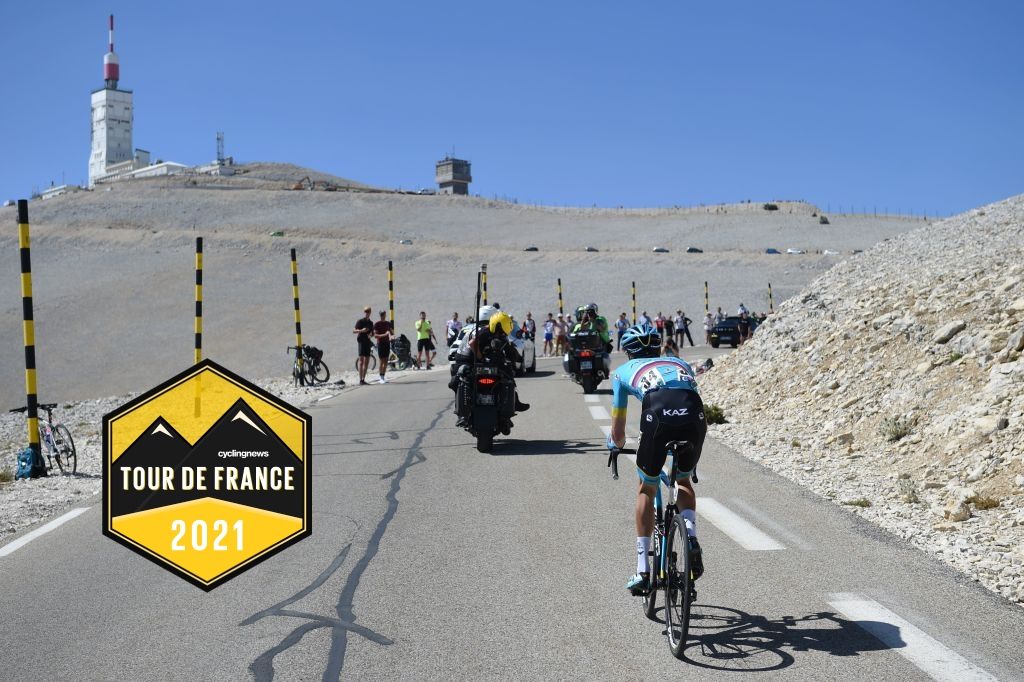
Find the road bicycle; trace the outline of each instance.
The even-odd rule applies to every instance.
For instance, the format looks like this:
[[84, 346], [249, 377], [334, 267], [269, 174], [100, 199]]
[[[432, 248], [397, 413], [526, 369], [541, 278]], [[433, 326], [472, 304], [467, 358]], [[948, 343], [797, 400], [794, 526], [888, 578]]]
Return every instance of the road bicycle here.
[[[65, 474], [75, 474], [77, 467], [77, 454], [73, 439], [68, 429], [64, 424], [53, 421], [52, 413], [57, 404], [39, 404], [38, 408], [46, 411], [46, 419], [39, 419], [39, 426], [40, 442], [46, 446], [47, 470], [51, 470], [55, 460], [59, 470]], [[10, 412], [17, 413], [26, 412], [28, 407], [24, 406], [10, 410]]]
[[[401, 357], [395, 350], [393, 343], [387, 361], [389, 369], [398, 370], [404, 370], [414, 366], [419, 367], [419, 364], [415, 358], [407, 357]], [[371, 373], [376, 369], [378, 362], [377, 356], [373, 354], [369, 356], [367, 367], [367, 372]], [[358, 357], [353, 368], [358, 372], [359, 368], [359, 358]]]
[[295, 385], [315, 385], [327, 382], [330, 376], [329, 367], [322, 361], [323, 350], [304, 344], [296, 347], [288, 346], [286, 352], [295, 351], [292, 373]]
[[[676, 452], [689, 452], [693, 445], [688, 441], [671, 441], [666, 444], [666, 458], [670, 463], [670, 473], [660, 472], [660, 483], [657, 488], [654, 502], [655, 516], [650, 548], [650, 589], [643, 599], [643, 611], [648, 618], [656, 621], [657, 595], [659, 590], [664, 591], [666, 633], [670, 650], [676, 658], [683, 659], [689, 628], [691, 607], [696, 598], [688, 535], [683, 517], [677, 513], [675, 503], [677, 495], [675, 483], [677, 472]], [[613, 479], [618, 479], [617, 459], [620, 449], [610, 450], [608, 464], [612, 469]], [[667, 500], [662, 499], [661, 483], [668, 487]], [[693, 482], [697, 482], [696, 471], [692, 474]]]

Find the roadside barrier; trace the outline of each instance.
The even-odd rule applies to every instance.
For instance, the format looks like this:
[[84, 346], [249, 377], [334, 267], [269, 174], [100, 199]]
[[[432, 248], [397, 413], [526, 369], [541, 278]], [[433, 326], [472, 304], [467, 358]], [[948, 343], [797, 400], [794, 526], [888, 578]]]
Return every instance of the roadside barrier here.
[[195, 265], [195, 313], [194, 336], [194, 363], [198, 364], [202, 358], [202, 281], [203, 259], [203, 237], [197, 237], [196, 242]]
[[631, 283], [632, 307], [632, 324], [635, 325], [637, 321], [637, 316], [636, 309], [637, 311], [636, 298], [636, 285], [634, 280]]
[[563, 302], [562, 283], [560, 278], [558, 278], [557, 281], [558, 310], [559, 316], [564, 314]]
[[292, 248], [290, 252], [291, 256], [292, 289], [293, 297], [296, 343], [296, 359], [301, 370], [303, 361], [301, 349], [302, 345], [301, 328], [301, 318], [299, 297], [298, 270], [296, 253], [296, 249]]
[[395, 329], [394, 296], [393, 262], [389, 259], [388, 264], [388, 272], [387, 276], [388, 280], [388, 292], [389, 314], [389, 319], [393, 333]]
[[21, 267], [21, 291], [23, 303], [23, 333], [25, 354], [27, 406], [27, 422], [29, 446], [33, 452], [31, 478], [47, 476], [45, 464], [42, 458], [39, 437], [35, 347], [34, 338], [34, 327], [30, 249], [30, 232], [28, 216], [28, 200], [17, 200], [17, 213]]

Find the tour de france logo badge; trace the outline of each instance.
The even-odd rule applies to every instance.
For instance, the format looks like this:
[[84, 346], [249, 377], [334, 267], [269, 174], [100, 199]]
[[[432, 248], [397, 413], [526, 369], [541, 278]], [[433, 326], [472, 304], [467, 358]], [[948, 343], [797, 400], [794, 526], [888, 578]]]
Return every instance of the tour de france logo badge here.
[[207, 591], [214, 588], [311, 534], [312, 426], [311, 417], [211, 361], [207, 359], [103, 417], [103, 534]]

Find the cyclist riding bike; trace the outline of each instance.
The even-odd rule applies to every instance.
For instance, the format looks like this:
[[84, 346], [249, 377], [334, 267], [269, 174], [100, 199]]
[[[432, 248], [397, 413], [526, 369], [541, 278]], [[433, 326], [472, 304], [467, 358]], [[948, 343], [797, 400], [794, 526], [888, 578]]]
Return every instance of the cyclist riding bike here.
[[625, 429], [628, 399], [630, 395], [641, 401], [642, 412], [636, 462], [640, 484], [635, 507], [637, 569], [625, 586], [635, 596], [646, 595], [650, 589], [649, 550], [654, 521], [654, 500], [666, 458], [666, 443], [675, 440], [687, 440], [692, 446], [689, 452], [677, 452], [677, 508], [686, 525], [695, 577], [703, 573], [701, 551], [696, 535], [695, 495], [690, 479], [700, 456], [707, 429], [702, 400], [698, 393], [694, 372], [688, 363], [678, 357], [660, 357], [661, 337], [653, 325], [642, 323], [631, 327], [623, 334], [622, 347], [630, 359], [613, 372], [612, 427], [607, 443], [608, 449], [621, 448], [625, 443]]

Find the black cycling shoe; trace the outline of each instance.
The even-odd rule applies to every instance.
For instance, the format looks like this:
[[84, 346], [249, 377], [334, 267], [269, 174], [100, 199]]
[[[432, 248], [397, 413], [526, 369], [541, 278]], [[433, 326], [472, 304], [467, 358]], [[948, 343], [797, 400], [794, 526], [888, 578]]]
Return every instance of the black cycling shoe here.
[[628, 581], [626, 587], [633, 596], [647, 596], [650, 592], [650, 582], [649, 573], [637, 573]]
[[697, 540], [696, 536], [689, 536], [689, 546], [691, 569], [693, 580], [699, 579], [702, 575], [704, 571], [702, 559], [702, 550]]
[[460, 428], [464, 428], [470, 426], [470, 421], [468, 417], [459, 417], [456, 423], [456, 427]]
[[517, 397], [515, 407], [516, 412], [524, 412], [530, 409], [530, 405], [525, 403], [520, 402]]
[[506, 436], [510, 435], [510, 432], [513, 426], [512, 421], [505, 421], [499, 425], [499, 430], [501, 434]]

